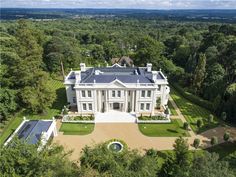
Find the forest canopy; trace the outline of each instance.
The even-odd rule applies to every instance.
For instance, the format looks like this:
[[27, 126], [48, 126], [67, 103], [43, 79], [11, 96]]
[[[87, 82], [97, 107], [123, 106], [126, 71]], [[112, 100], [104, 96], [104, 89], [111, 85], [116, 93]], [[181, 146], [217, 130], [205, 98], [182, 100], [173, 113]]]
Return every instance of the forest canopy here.
[[[1, 97], [1, 118], [4, 119], [9, 115], [23, 107], [32, 112], [40, 113], [46, 110], [55, 101], [55, 96], [48, 88], [51, 73], [62, 76], [61, 69], [62, 64], [66, 72], [73, 68], [78, 68], [81, 61], [90, 66], [111, 64], [111, 59], [117, 57], [128, 56], [133, 59], [135, 65], [143, 66], [149, 62], [153, 63], [153, 67], [158, 70], [161, 68], [164, 73], [168, 75], [170, 83], [174, 83], [181, 87], [183, 91], [187, 91], [208, 101], [213, 105], [211, 110], [220, 116], [223, 111], [227, 116], [227, 121], [236, 122], [236, 91], [235, 87], [236, 77], [236, 25], [232, 24], [195, 22], [179, 22], [159, 20], [152, 19], [148, 20], [132, 18], [93, 18], [82, 18], [78, 19], [64, 19], [49, 21], [28, 21], [24, 20], [14, 21], [4, 21], [0, 26], [1, 38], [1, 92], [5, 92]], [[34, 99], [40, 97], [43, 99]]]

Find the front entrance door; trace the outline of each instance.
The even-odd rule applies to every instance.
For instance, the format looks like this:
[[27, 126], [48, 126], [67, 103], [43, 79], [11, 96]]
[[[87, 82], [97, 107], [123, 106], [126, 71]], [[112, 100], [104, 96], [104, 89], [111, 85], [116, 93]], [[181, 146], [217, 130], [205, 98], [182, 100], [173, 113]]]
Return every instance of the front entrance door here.
[[113, 103], [113, 109], [115, 110], [119, 110], [120, 108], [120, 104], [118, 103]]

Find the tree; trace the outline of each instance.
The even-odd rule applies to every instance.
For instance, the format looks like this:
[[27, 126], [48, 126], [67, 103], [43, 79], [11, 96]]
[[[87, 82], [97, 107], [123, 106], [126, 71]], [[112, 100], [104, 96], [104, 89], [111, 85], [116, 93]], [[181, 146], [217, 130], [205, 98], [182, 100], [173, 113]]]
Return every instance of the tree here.
[[225, 132], [223, 137], [224, 141], [228, 141], [230, 138], [230, 133], [229, 132]]
[[205, 74], [206, 60], [206, 56], [204, 54], [200, 54], [199, 57], [198, 63], [195, 70], [194, 74], [193, 83], [193, 88], [195, 91], [196, 92], [200, 90], [202, 85], [203, 79], [204, 81]]
[[17, 45], [16, 50], [19, 57], [14, 58], [15, 62], [12, 62], [10, 73], [12, 77], [14, 85], [14, 88], [18, 88], [18, 89], [22, 88], [26, 86], [31, 86], [35, 81], [35, 77], [33, 76], [41, 70], [42, 62], [42, 53], [43, 49], [42, 48], [37, 42], [38, 42], [34, 35], [33, 31], [34, 30], [29, 27], [29, 25], [26, 21], [22, 20], [20, 20], [19, 22], [18, 20], [18, 25], [15, 36], [17, 40]]
[[79, 170], [76, 164], [68, 159], [72, 152], [65, 152], [62, 146], [55, 145], [47, 145], [39, 152], [36, 145], [30, 145], [23, 141], [14, 138], [9, 146], [0, 146], [0, 156], [1, 160], [0, 163], [1, 169], [0, 167], [0, 172], [2, 176], [17, 176], [40, 176], [59, 177], [63, 176], [68, 177], [74, 177], [78, 176]]
[[189, 146], [186, 138], [185, 140], [183, 137], [180, 137], [175, 140], [175, 144], [173, 145], [176, 159], [176, 163], [181, 166], [183, 166], [187, 164], [188, 164], [189, 158], [188, 150]]
[[91, 168], [97, 172], [101, 175], [105, 174], [108, 176], [144, 176], [151, 177], [156, 175], [157, 167], [156, 162], [156, 158], [150, 155], [146, 155], [142, 156], [135, 150], [129, 150], [125, 148], [124, 148], [122, 152], [118, 153], [111, 152], [107, 147], [107, 143], [102, 143], [104, 144], [99, 144], [93, 147], [88, 147], [88, 146], [83, 149], [82, 155], [80, 159], [80, 162], [82, 169]]
[[190, 158], [188, 150], [188, 145], [187, 140], [186, 140], [181, 137], [180, 137], [176, 139], [174, 146], [174, 156], [167, 156], [164, 163], [161, 168], [161, 169], [158, 174], [158, 176], [165, 177], [183, 177], [188, 176], [188, 170], [190, 163]]
[[56, 97], [56, 93], [50, 88], [50, 80], [48, 74], [44, 72], [40, 72], [35, 75], [35, 79], [37, 82], [32, 86], [27, 86], [23, 89], [21, 93], [22, 101], [27, 108], [31, 111], [35, 113], [42, 113], [47, 111], [47, 107], [48, 109], [52, 104], [54, 101]]
[[183, 127], [186, 131], [187, 130], [189, 129], [189, 124], [186, 122], [184, 122]]
[[199, 129], [203, 126], [203, 122], [202, 119], [198, 119], [197, 122], [197, 126]]
[[136, 53], [134, 57], [135, 59], [135, 63], [138, 65], [143, 65], [152, 61], [152, 63], [156, 63], [156, 61], [160, 60], [161, 56], [161, 52], [162, 53], [164, 48], [163, 44], [155, 40], [148, 36], [141, 38], [138, 40]]
[[202, 155], [198, 156], [195, 157], [189, 170], [189, 176], [200, 177], [220, 177], [222, 176], [233, 177], [234, 175], [232, 170], [230, 170], [229, 165], [226, 161], [223, 161], [219, 160], [219, 155], [215, 153], [210, 153], [206, 152]]
[[107, 41], [103, 43], [103, 47], [105, 55], [106, 56], [104, 56], [107, 61], [108, 61], [115, 57], [121, 57], [121, 53], [118, 48], [116, 44], [114, 42], [110, 41]]
[[224, 86], [225, 88], [223, 81], [225, 75], [225, 71], [223, 67], [218, 63], [214, 63], [216, 64], [211, 64], [207, 70], [207, 75], [204, 81], [203, 86], [203, 95], [205, 99], [211, 100], [215, 99], [216, 96], [220, 94], [223, 94]]
[[195, 137], [193, 144], [194, 148], [197, 149], [199, 147], [200, 143], [200, 139], [196, 138]]
[[211, 139], [211, 145], [213, 146], [217, 144], [218, 142], [218, 138], [215, 136], [214, 135]]
[[0, 122], [2, 122], [2, 121], [7, 119], [7, 117], [15, 111], [16, 111], [17, 106], [16, 101], [16, 91], [10, 89], [4, 88], [0, 88]]

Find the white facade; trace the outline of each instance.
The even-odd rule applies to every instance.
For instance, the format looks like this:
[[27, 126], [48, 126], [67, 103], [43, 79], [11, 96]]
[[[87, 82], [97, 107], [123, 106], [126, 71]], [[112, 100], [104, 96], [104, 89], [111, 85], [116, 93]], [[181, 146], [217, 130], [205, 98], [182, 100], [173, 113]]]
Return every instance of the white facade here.
[[169, 88], [167, 79], [161, 71], [152, 71], [152, 64], [147, 64], [147, 67], [138, 67], [128, 68], [116, 64], [112, 66], [108, 66], [104, 68], [90, 68], [85, 66], [85, 64], [81, 64], [81, 71], [71, 71], [65, 79], [64, 85], [65, 84], [68, 103], [72, 106], [76, 106], [78, 114], [84, 115], [89, 114], [94, 114], [98, 112], [107, 112], [111, 110], [116, 110], [124, 112], [132, 112], [138, 114], [148, 113], [153, 115], [157, 100], [160, 99], [160, 105], [163, 106], [167, 104], [169, 96]]

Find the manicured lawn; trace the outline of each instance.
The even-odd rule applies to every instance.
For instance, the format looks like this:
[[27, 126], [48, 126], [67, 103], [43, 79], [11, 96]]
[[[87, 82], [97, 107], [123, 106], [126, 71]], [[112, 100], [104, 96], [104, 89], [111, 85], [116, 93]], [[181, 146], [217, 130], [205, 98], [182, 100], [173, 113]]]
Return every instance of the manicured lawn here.
[[[186, 119], [190, 125], [193, 130], [194, 131], [200, 133], [207, 130], [218, 126], [219, 124], [219, 118], [218, 120], [215, 116], [214, 118], [214, 122], [209, 124], [207, 121], [207, 118], [211, 112], [195, 104], [184, 98], [172, 88], [171, 89], [171, 96], [175, 102]], [[198, 119], [202, 119], [203, 121], [203, 126], [198, 130], [196, 123]]]
[[15, 130], [20, 124], [22, 122], [23, 118], [21, 117], [15, 117], [15, 118], [10, 121], [9, 121], [8, 125], [4, 128], [0, 136], [0, 145], [4, 143], [7, 139]]
[[219, 154], [221, 160], [224, 160], [228, 162], [231, 169], [232, 168], [234, 171], [235, 177], [236, 175], [236, 167], [235, 169], [236, 165], [236, 142], [232, 143], [233, 142], [225, 142], [209, 148], [207, 149], [206, 150], [210, 152], [214, 152]]
[[178, 119], [173, 119], [171, 123], [161, 124], [138, 124], [139, 128], [139, 129], [144, 135], [154, 137], [174, 137], [185, 136], [189, 136], [189, 133], [185, 130], [183, 129], [183, 125], [182, 121]]
[[42, 114], [30, 114], [23, 110], [17, 113], [13, 118], [9, 118], [9, 122], [7, 122], [5, 127], [3, 129], [1, 134], [0, 135], [0, 144], [4, 143], [4, 142], [13, 132], [20, 124], [24, 116], [28, 119], [50, 119], [54, 116], [60, 114], [61, 111], [64, 105], [66, 105], [66, 94], [65, 89], [63, 83], [63, 81], [58, 79], [53, 79], [50, 85], [50, 88], [55, 91], [57, 96], [56, 99], [51, 108], [46, 111], [46, 113]]
[[175, 115], [173, 116], [178, 115], [176, 111], [170, 101], [168, 103], [168, 108], [170, 109], [171, 113], [171, 115]]
[[62, 126], [61, 126], [59, 131], [64, 132], [63, 134], [66, 135], [86, 135], [91, 133], [94, 129], [94, 124], [78, 123], [62, 123]]

